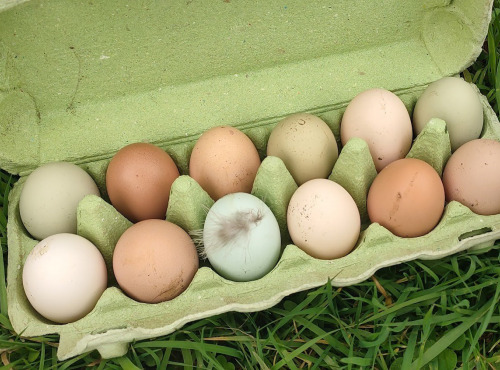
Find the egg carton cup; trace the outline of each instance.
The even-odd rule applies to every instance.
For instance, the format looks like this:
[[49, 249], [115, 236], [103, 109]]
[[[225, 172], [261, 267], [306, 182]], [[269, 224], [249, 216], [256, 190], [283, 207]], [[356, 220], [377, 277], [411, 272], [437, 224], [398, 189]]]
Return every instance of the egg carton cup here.
[[[372, 87], [382, 87], [397, 93], [410, 113], [426, 85], [443, 76], [457, 74], [475, 60], [485, 39], [493, 1], [431, 1], [405, 2], [385, 0], [354, 18], [360, 7], [347, 1], [317, 3], [318, 7], [292, 0], [286, 9], [270, 10], [265, 16], [278, 23], [291, 8], [295, 30], [308, 29], [311, 18], [320, 21], [315, 31], [324, 31], [323, 36], [307, 43], [300, 31], [294, 32], [280, 21], [282, 37], [292, 58], [275, 49], [273, 29], [260, 22], [238, 24], [242, 14], [256, 20], [268, 4], [233, 4], [231, 9], [222, 2], [201, 1], [189, 10], [185, 3], [173, 2], [168, 34], [185, 41], [175, 45], [167, 61], [182, 72], [170, 76], [173, 82], [166, 84], [153, 75], [148, 65], [136, 64], [127, 47], [126, 26], [109, 17], [121, 4], [114, 1], [93, 4], [95, 8], [74, 4], [89, 34], [78, 34], [78, 24], [59, 33], [57, 26], [71, 25], [71, 18], [53, 19], [54, 10], [63, 11], [68, 3], [29, 1], [0, 11], [0, 122], [6, 133], [0, 136], [0, 162], [5, 170], [22, 175], [9, 195], [7, 288], [9, 316], [15, 331], [26, 337], [59, 333], [58, 358], [62, 360], [96, 349], [105, 359], [125, 354], [130, 342], [171, 333], [189, 322], [230, 311], [253, 312], [271, 307], [288, 295], [325, 284], [340, 287], [363, 282], [381, 268], [417, 259], [437, 259], [468, 249], [489, 250], [500, 237], [500, 215], [480, 216], [455, 201], [446, 205], [441, 221], [432, 232], [417, 238], [399, 238], [377, 223], [369, 224], [366, 209], [366, 195], [376, 173], [366, 142], [353, 138], [343, 148], [329, 178], [344, 186], [357, 203], [364, 225], [355, 249], [345, 257], [328, 261], [312, 258], [291, 243], [286, 226], [286, 208], [297, 186], [282, 161], [275, 157], [265, 157], [266, 142], [274, 125], [289, 114], [306, 111], [319, 116], [329, 125], [336, 138], [340, 139], [340, 120], [349, 101], [359, 92]], [[200, 268], [187, 290], [173, 300], [156, 304], [140, 303], [126, 296], [118, 287], [112, 274], [111, 261], [115, 243], [131, 224], [106, 201], [105, 172], [113, 153], [130, 142], [147, 141], [162, 147], [173, 157], [182, 175], [173, 183], [166, 218], [194, 235], [202, 229], [207, 210], [214, 202], [188, 174], [189, 154], [202, 131], [222, 123], [238, 127], [252, 139], [263, 159], [251, 192], [269, 206], [279, 222], [284, 251], [274, 269], [258, 281], [234, 282], [223, 278], [207, 266]], [[27, 175], [40, 164], [58, 160], [73, 162], [85, 169], [97, 183], [103, 197], [87, 196], [78, 205], [78, 233], [92, 241], [103, 254], [108, 269], [109, 285], [90, 314], [70, 324], [55, 324], [41, 317], [29, 304], [22, 286], [22, 265], [36, 242], [26, 231], [19, 216], [19, 198]], [[416, 139], [408, 156], [424, 160], [441, 173], [451, 151], [445, 121], [432, 119]], [[203, 64], [208, 49], [201, 49], [188, 63], [175, 59], [176, 51], [189, 52], [192, 40], [198, 47], [203, 44], [205, 33], [216, 40], [210, 44], [211, 52], [226, 52], [224, 58], [210, 54], [219, 64], [211, 70]], [[487, 101], [476, 89], [484, 109], [483, 137], [500, 141], [500, 123]], [[154, 61], [166, 51], [154, 47], [163, 37], [154, 17], [148, 27], [159, 40], [143, 35], [144, 49]], [[214, 24], [220, 13], [237, 24], [229, 35], [245, 45], [228, 49], [225, 31]], [[306, 58], [293, 46], [319, 48], [325, 38], [335, 49]], [[148, 9], [127, 4], [136, 20], [167, 5], [150, 2]], [[124, 78], [123, 65], [138, 68], [130, 86], [109, 80], [110, 71], [116, 79]], [[26, 41], [26, 50], [9, 32], [20, 20], [41, 18], [39, 23], [25, 22], [17, 31]], [[34, 36], [58, 57], [38, 51], [26, 35]], [[258, 54], [261, 59], [249, 61], [263, 36], [266, 53]], [[99, 36], [119, 42], [107, 52]], [[389, 13], [403, 20], [381, 26]], [[42, 86], [61, 93], [47, 96], [40, 93]], [[232, 61], [244, 72], [229, 73]], [[342, 39], [346, 26], [353, 35]], [[53, 72], [50, 78], [39, 70]], [[202, 68], [189, 70], [199, 62]], [[21, 89], [31, 82], [31, 89]]]

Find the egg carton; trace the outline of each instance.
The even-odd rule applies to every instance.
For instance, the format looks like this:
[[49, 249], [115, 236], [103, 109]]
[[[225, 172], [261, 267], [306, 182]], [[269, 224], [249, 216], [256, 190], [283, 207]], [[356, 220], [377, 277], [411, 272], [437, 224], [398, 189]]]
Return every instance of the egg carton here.
[[[485, 37], [491, 15], [492, 0], [434, 0], [405, 2], [390, 0], [364, 4], [363, 9], [349, 0], [304, 2], [296, 0], [272, 5], [265, 1], [245, 2], [131, 2], [112, 1], [76, 4], [62, 1], [33, 1], [0, 6], [0, 128], [0, 167], [20, 176], [9, 197], [7, 292], [10, 319], [15, 331], [26, 337], [60, 333], [59, 360], [97, 349], [104, 358], [125, 354], [130, 342], [172, 333], [188, 322], [230, 311], [256, 311], [271, 307], [290, 294], [322, 285], [330, 280], [333, 286], [345, 286], [364, 281], [380, 268], [416, 259], [436, 259], [471, 248], [489, 249], [500, 236], [500, 215], [480, 216], [454, 201], [447, 205], [440, 223], [432, 232], [417, 238], [399, 238], [378, 224], [366, 224], [353, 252], [336, 260], [319, 260], [311, 257], [289, 242], [286, 226], [286, 206], [297, 186], [281, 160], [265, 156], [267, 139], [274, 125], [289, 114], [306, 111], [320, 116], [340, 139], [339, 125], [344, 108], [356, 94], [368, 88], [381, 87], [396, 92], [411, 113], [418, 97], [431, 81], [460, 72], [475, 60]], [[189, 154], [202, 131], [221, 124], [237, 126], [251, 138], [263, 159], [251, 192], [269, 205], [280, 225], [284, 246], [280, 261], [270, 273], [257, 281], [235, 282], [224, 279], [208, 267], [201, 267], [186, 291], [171, 301], [155, 304], [139, 303], [124, 295], [113, 280], [110, 261], [115, 242], [131, 224], [106, 201], [105, 172], [110, 159], [117, 150], [131, 142], [146, 141], [164, 148], [173, 158], [182, 174], [173, 184], [166, 218], [189, 231], [201, 229], [212, 200], [188, 174]], [[19, 197], [27, 175], [40, 164], [62, 160], [78, 164], [94, 178], [103, 197], [87, 196], [78, 207], [78, 233], [92, 241], [101, 251], [109, 268], [110, 284], [91, 313], [72, 324], [55, 324], [41, 317], [30, 305], [22, 288], [22, 265], [36, 243], [25, 230], [19, 217]], [[366, 213], [366, 193], [376, 173], [365, 142], [354, 139], [343, 148], [330, 177], [345, 187], [356, 201], [364, 221], [368, 221]], [[408, 156], [425, 160], [440, 173], [451, 152], [445, 122], [434, 118], [416, 139]], [[500, 122], [484, 97], [478, 93], [483, 106], [485, 124], [481, 137], [500, 140]]]

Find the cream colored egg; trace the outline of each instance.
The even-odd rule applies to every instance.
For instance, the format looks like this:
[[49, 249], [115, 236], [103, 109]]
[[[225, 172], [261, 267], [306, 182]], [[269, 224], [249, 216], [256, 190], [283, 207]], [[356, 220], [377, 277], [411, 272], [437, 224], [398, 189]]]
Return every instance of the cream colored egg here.
[[328, 179], [313, 179], [301, 185], [293, 195], [288, 206], [287, 217], [288, 229], [294, 244], [313, 257], [321, 259], [330, 259], [339, 258], [346, 255], [354, 248], [360, 233], [360, 214], [352, 197], [342, 186]]

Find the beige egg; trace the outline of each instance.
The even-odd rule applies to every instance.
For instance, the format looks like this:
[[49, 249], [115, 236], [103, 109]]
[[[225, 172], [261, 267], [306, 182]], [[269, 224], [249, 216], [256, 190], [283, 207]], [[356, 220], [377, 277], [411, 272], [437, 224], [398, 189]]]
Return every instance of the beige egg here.
[[390, 163], [398, 159], [404, 158], [409, 151], [412, 143], [413, 130], [409, 114], [403, 102], [393, 93], [387, 90], [377, 88], [364, 91], [356, 96], [348, 105], [341, 121], [341, 139], [343, 146], [353, 137], [361, 138], [367, 142], [377, 171], [379, 171]]
[[203, 189], [209, 194], [212, 199], [217, 200], [227, 194], [239, 192], [250, 193], [260, 164], [260, 158], [256, 148], [248, 136], [236, 128], [228, 126], [219, 126], [211, 129], [202, 134], [194, 146], [190, 159], [189, 168], [189, 175], [200, 184]]
[[325, 122], [315, 115], [304, 113], [290, 115], [278, 123], [271, 133], [267, 147], [267, 155], [279, 157], [284, 163], [297, 184], [300, 185], [311, 179], [320, 178], [328, 178], [338, 157], [338, 149], [335, 137], [331, 130]]

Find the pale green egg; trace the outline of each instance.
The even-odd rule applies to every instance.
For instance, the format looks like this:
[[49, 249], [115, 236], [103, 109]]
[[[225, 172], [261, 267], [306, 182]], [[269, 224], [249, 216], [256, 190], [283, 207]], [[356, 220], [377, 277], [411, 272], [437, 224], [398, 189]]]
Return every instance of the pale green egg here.
[[233, 193], [225, 196], [217, 201], [209, 211], [205, 223], [203, 232], [204, 252], [215, 271], [227, 279], [237, 281], [249, 281], [261, 278], [274, 268], [279, 258], [281, 250], [281, 237], [278, 223], [273, 213], [265, 203], [255, 196], [245, 193]]

